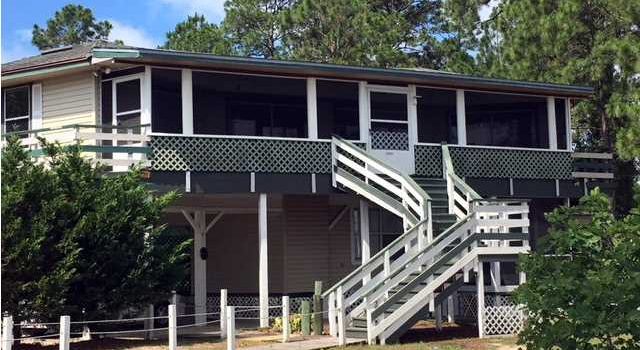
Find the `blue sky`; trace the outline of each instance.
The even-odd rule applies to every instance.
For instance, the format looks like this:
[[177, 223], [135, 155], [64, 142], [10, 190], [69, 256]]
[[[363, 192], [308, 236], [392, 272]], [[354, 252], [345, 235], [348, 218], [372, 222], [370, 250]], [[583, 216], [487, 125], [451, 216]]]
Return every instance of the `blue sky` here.
[[[46, 27], [46, 20], [53, 16], [55, 11], [70, 3], [82, 5], [91, 8], [97, 20], [109, 20], [114, 27], [111, 33], [111, 39], [119, 39], [132, 46], [149, 47], [156, 47], [164, 42], [165, 34], [172, 29], [189, 15], [195, 12], [203, 14], [211, 22], [218, 23], [224, 16], [224, 0], [111, 0], [95, 1], [23, 0], [1, 0], [1, 62], [7, 62], [29, 56], [38, 54], [38, 50], [31, 45], [31, 32], [34, 24]], [[501, 0], [492, 0], [489, 5], [480, 10], [480, 14], [483, 19], [489, 16], [492, 8]]]
[[70, 3], [79, 4], [92, 9], [97, 20], [108, 20], [113, 24], [112, 39], [121, 39], [128, 45], [147, 47], [154, 47], [164, 42], [165, 34], [174, 28], [177, 23], [185, 19], [187, 15], [196, 12], [205, 14], [206, 18], [213, 22], [219, 22], [224, 16], [224, 0], [124, 0], [90, 1], [28, 0], [1, 0], [1, 31], [2, 62], [7, 62], [20, 58], [37, 54], [38, 50], [31, 45], [31, 31], [34, 24], [45, 26], [48, 18], [52, 17], [55, 11]]

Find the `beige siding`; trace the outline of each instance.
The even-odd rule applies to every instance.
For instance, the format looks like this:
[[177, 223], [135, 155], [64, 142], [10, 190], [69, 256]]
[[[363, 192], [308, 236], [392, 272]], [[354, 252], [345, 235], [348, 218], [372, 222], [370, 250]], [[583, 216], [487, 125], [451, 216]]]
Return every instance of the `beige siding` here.
[[91, 125], [96, 124], [96, 97], [94, 77], [91, 73], [80, 73], [72, 75], [51, 79], [45, 80], [42, 83], [43, 90], [42, 94], [43, 104], [43, 128], [56, 128], [72, 124], [87, 124]]

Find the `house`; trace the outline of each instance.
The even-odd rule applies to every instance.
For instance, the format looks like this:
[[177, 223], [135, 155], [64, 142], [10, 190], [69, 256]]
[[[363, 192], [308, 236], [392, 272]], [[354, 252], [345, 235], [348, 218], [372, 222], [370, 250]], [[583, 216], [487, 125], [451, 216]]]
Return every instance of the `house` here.
[[266, 326], [281, 295], [290, 295], [294, 305], [311, 295], [315, 281], [323, 281], [331, 334], [340, 337], [361, 336], [381, 343], [394, 340], [417, 320], [427, 318], [465, 320], [478, 324], [480, 335], [515, 332], [523, 318], [508, 294], [527, 277], [515, 270], [517, 256], [528, 251], [547, 230], [543, 214], [558, 206], [568, 204], [596, 185], [612, 181], [610, 155], [572, 152], [571, 137], [571, 104], [594, 93], [587, 87], [491, 79], [423, 69], [386, 69], [221, 56], [97, 43], [58, 48], [2, 65], [2, 124], [4, 134], [18, 133], [35, 156], [39, 156], [36, 135], [64, 143], [81, 142], [84, 154], [118, 172], [136, 163], [148, 168], [150, 184], [159, 191], [177, 190], [185, 194], [166, 212], [166, 223], [194, 237], [194, 249], [190, 271], [191, 304], [197, 313], [217, 308], [221, 288], [229, 291], [229, 304], [258, 306], [261, 326]]

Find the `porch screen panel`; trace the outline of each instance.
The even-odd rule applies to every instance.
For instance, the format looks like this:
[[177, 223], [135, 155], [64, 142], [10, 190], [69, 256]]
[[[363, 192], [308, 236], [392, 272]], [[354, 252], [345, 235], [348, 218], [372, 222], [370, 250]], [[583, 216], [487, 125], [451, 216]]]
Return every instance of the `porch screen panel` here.
[[440, 143], [443, 141], [453, 144], [457, 143], [457, 137], [456, 98], [456, 90], [445, 90], [426, 88], [417, 88], [417, 113], [418, 141], [428, 143]]
[[547, 103], [545, 97], [543, 97], [475, 92], [465, 91], [465, 97], [467, 140], [468, 145], [504, 146], [517, 147], [548, 148], [547, 117]]
[[324, 80], [317, 80], [317, 87], [318, 136], [322, 139], [329, 139], [334, 134], [350, 140], [357, 140], [360, 138], [359, 131], [359, 104], [358, 83], [341, 82]]
[[152, 128], [154, 132], [177, 133], [182, 133], [182, 108], [181, 85], [182, 74], [180, 70], [164, 69], [152, 68]]
[[240, 75], [204, 72], [193, 72], [194, 130], [195, 134], [210, 134], [306, 138], [307, 132], [306, 81], [302, 79], [293, 79], [246, 75]]
[[556, 98], [555, 101], [556, 128], [557, 134], [557, 143], [558, 149], [567, 149], [567, 115], [566, 110], [565, 99]]

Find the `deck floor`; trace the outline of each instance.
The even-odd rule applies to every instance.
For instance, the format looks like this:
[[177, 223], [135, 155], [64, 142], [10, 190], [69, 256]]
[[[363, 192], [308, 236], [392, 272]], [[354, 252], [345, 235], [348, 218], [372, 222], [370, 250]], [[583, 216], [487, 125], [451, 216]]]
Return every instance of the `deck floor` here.
[[[328, 336], [315, 336], [301, 340], [284, 343], [272, 343], [261, 345], [241, 348], [243, 350], [312, 350], [325, 349], [338, 346], [338, 341], [336, 337]], [[363, 343], [364, 339], [357, 339], [347, 338], [347, 344], [354, 344]]]

